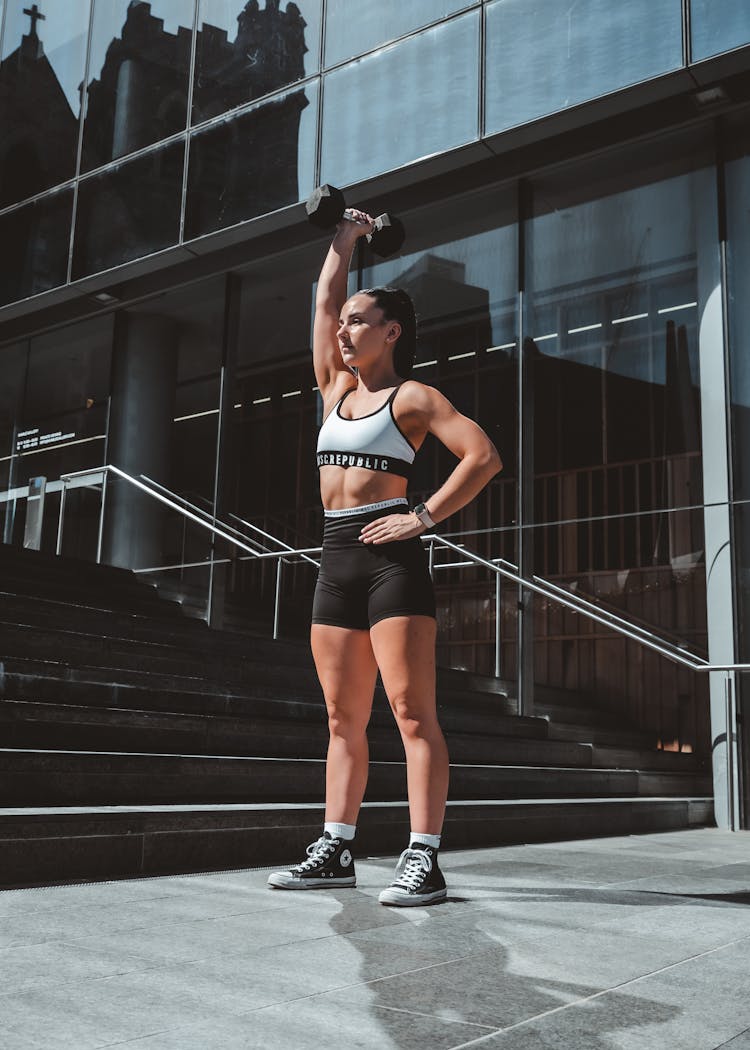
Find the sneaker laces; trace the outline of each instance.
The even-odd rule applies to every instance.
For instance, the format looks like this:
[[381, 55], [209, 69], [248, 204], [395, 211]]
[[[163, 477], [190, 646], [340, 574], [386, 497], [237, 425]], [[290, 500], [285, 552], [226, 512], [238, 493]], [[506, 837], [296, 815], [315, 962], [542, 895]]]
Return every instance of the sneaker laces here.
[[322, 836], [315, 842], [309, 845], [306, 850], [309, 859], [296, 866], [295, 870], [299, 872], [311, 870], [320, 864], [326, 862], [335, 852], [338, 844], [336, 840]]
[[413, 890], [417, 889], [423, 881], [423, 877], [432, 870], [432, 861], [429, 855], [423, 850], [408, 848], [402, 852], [396, 867], [396, 877], [394, 885]]

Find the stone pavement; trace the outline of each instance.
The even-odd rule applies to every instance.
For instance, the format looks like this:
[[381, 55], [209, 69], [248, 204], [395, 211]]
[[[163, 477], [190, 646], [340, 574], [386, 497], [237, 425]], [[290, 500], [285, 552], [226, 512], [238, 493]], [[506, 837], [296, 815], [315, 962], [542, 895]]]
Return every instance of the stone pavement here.
[[750, 1050], [750, 834], [700, 830], [446, 853], [441, 856], [451, 892], [449, 902], [429, 908], [391, 910], [377, 904], [377, 892], [392, 877], [393, 859], [358, 860], [358, 889], [299, 893], [267, 890], [265, 871], [249, 870], [0, 892], [0, 1045], [3, 1050], [83, 1050], [120, 1046], [132, 1050], [307, 1050], [313, 1048], [534, 1050], [550, 1047], [569, 1050]]

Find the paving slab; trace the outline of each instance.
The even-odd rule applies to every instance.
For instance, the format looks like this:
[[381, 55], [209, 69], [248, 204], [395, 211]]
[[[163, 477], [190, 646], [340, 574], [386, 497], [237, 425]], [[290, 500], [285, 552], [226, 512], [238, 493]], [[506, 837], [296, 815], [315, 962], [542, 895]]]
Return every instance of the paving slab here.
[[329, 1044], [388, 1050], [429, 1045], [441, 1050], [655, 1050], [750, 1050], [750, 834], [696, 830], [443, 853], [442, 863], [449, 880], [449, 900], [432, 908], [390, 909], [378, 905], [377, 893], [392, 878], [394, 858], [357, 858], [358, 887], [306, 894], [269, 890], [266, 870], [242, 870], [14, 890], [0, 892], [0, 1009], [3, 1050], [240, 1050], [299, 1050]]

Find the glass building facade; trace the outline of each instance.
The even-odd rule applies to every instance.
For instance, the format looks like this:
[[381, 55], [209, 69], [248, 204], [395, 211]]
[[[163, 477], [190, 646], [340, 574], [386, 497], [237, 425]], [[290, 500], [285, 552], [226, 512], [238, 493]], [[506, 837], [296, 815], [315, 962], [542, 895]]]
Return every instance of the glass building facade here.
[[[313, 453], [321, 412], [309, 357], [315, 282], [327, 241], [306, 225], [301, 203], [317, 184], [330, 181], [373, 210], [398, 210], [408, 230], [402, 252], [385, 260], [360, 247], [351, 288], [394, 283], [411, 291], [421, 320], [416, 377], [436, 386], [492, 435], [506, 468], [474, 503], [440, 526], [455, 542], [594, 599], [716, 663], [750, 661], [750, 305], [750, 7], [742, 0], [582, 1], [572, 6], [553, 0], [432, 0], [428, 3], [352, 0], [0, 0], [0, 425], [0, 525], [5, 543], [22, 544], [30, 479], [47, 478], [43, 546], [55, 550], [62, 475], [111, 463], [134, 477], [143, 475], [224, 522], [259, 529], [295, 548], [316, 546], [322, 528]], [[724, 703], [723, 682], [679, 667], [583, 618], [464, 566], [436, 571], [441, 662], [503, 677], [528, 713], [539, 688], [584, 693], [670, 748], [713, 754], [719, 823], [749, 823], [750, 748], [739, 727], [750, 718], [750, 683], [737, 674], [734, 705]], [[164, 590], [216, 625], [270, 625], [276, 594], [276, 567], [216, 543], [196, 524], [112, 483], [101, 541], [104, 559], [156, 576]], [[101, 492], [81, 485], [67, 494], [63, 553], [93, 559], [99, 539]], [[315, 567], [303, 560], [284, 568], [281, 633], [301, 637], [307, 630]], [[426, 498], [451, 468], [451, 455], [428, 440], [417, 461], [412, 497]]]

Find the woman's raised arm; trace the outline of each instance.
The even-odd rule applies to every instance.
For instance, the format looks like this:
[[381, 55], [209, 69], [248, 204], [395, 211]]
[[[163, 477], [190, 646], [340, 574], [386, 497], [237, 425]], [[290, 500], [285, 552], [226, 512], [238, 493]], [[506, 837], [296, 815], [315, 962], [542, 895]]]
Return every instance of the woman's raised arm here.
[[337, 336], [342, 308], [347, 299], [349, 269], [356, 241], [373, 229], [372, 217], [363, 212], [352, 210], [351, 214], [358, 221], [342, 220], [337, 226], [336, 232], [322, 267], [317, 287], [313, 333], [313, 363], [317, 384], [325, 401], [340, 374], [353, 375], [343, 361], [338, 344]]

